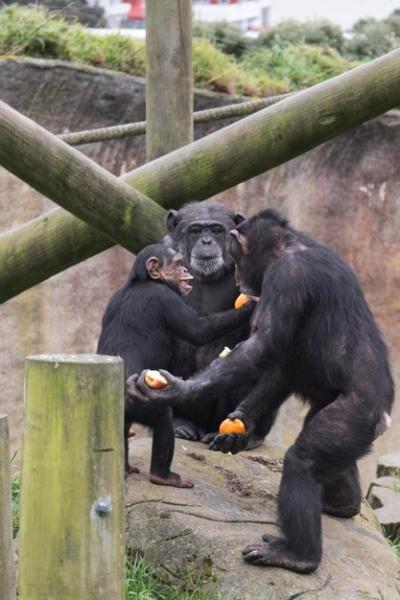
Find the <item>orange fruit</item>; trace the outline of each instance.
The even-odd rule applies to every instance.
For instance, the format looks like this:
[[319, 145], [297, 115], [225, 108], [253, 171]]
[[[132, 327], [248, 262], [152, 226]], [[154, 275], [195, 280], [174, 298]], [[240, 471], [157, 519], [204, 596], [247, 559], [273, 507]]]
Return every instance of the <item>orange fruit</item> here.
[[232, 434], [246, 434], [246, 429], [245, 425], [242, 420], [238, 419], [230, 420], [232, 419], [225, 419], [220, 425], [219, 429], [219, 433], [227, 435]]
[[145, 375], [144, 380], [148, 387], [155, 389], [161, 389], [167, 386], [168, 382], [157, 370], [147, 370]]
[[234, 307], [235, 305], [235, 309], [239, 309], [250, 301], [250, 297], [247, 295], [242, 293], [236, 298], [235, 302]]

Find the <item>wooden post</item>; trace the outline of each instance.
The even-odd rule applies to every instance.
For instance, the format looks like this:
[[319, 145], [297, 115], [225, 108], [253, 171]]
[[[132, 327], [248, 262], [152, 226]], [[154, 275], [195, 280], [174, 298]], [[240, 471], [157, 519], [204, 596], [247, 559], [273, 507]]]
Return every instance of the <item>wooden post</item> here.
[[146, 0], [146, 117], [147, 121], [146, 136], [146, 153], [148, 162], [193, 141], [193, 85], [192, 62], [192, 0]]
[[123, 429], [124, 374], [122, 358], [93, 355], [42, 355], [27, 358], [25, 378], [25, 415], [22, 462], [20, 539], [20, 600], [124, 600], [124, 572]]
[[0, 596], [1, 600], [12, 600], [16, 599], [15, 580], [14, 555], [13, 545], [12, 528], [11, 494], [10, 473], [9, 437], [7, 417], [4, 415], [0, 415]]

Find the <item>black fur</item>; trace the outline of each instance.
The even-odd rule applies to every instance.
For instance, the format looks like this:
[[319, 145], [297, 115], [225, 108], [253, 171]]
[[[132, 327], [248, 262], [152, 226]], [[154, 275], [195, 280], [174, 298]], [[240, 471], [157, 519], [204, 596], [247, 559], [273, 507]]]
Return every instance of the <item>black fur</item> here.
[[[233, 310], [207, 317], [199, 317], [193, 309], [186, 305], [178, 292], [162, 280], [153, 280], [149, 278], [146, 267], [146, 261], [153, 256], [159, 259], [162, 264], [171, 259], [170, 254], [174, 252], [168, 247], [159, 244], [146, 247], [137, 256], [126, 285], [114, 294], [105, 311], [97, 352], [108, 355], [120, 355], [124, 360], [126, 378], [145, 369], [169, 369], [179, 341], [183, 340], [198, 345], [209, 343], [217, 337], [249, 322], [251, 312], [248, 308], [240, 311]], [[129, 470], [128, 457], [128, 434], [130, 426], [134, 421], [153, 428], [153, 448], [151, 468], [151, 474], [164, 478], [168, 476], [173, 454], [174, 440], [171, 409], [145, 402], [128, 394], [125, 411], [125, 451], [126, 469]]]
[[[230, 240], [229, 231], [245, 220], [242, 215], [225, 206], [212, 202], [206, 201], [188, 203], [178, 211], [170, 210], [168, 217], [168, 242], [183, 255], [186, 266], [194, 276], [193, 291], [184, 300], [201, 315], [207, 315], [232, 308], [239, 293], [235, 280], [235, 271], [234, 262], [229, 252]], [[229, 391], [216, 397], [211, 394], [203, 403], [191, 402], [174, 408], [174, 424], [176, 437], [195, 440], [200, 439], [208, 443], [216, 433], [220, 422], [234, 409], [245, 395], [248, 388], [247, 384], [238, 389]], [[249, 336], [249, 326], [244, 326], [209, 344], [196, 348], [186, 343], [180, 343], [171, 369], [174, 374], [187, 377], [210, 364], [219, 354], [225, 345], [231, 348]], [[259, 445], [272, 424], [268, 422], [260, 422], [251, 442], [252, 446]], [[192, 229], [199, 227], [199, 233], [191, 233]]]
[[[291, 227], [274, 212], [264, 211], [239, 225], [231, 243], [241, 285], [260, 297], [253, 321], [251, 336], [226, 358], [214, 361], [207, 370], [184, 382], [176, 381], [167, 394], [153, 394], [151, 398], [170, 402], [173, 395], [177, 404], [197, 398], [199, 403], [210, 394], [221, 394], [251, 377], [259, 382], [230, 416], [241, 418], [250, 433], [259, 421], [271, 416], [292, 393], [311, 405], [301, 433], [286, 454], [279, 496], [279, 512], [282, 531], [282, 538], [264, 537], [264, 542], [250, 545], [243, 551], [245, 560], [254, 564], [277, 566], [301, 572], [314, 571], [321, 560], [321, 512], [348, 518], [359, 512], [361, 497], [356, 461], [368, 453], [374, 440], [384, 429], [392, 407], [394, 392], [386, 348], [354, 273], [333, 251]], [[238, 452], [246, 447], [248, 437], [218, 435], [210, 446], [216, 450]]]

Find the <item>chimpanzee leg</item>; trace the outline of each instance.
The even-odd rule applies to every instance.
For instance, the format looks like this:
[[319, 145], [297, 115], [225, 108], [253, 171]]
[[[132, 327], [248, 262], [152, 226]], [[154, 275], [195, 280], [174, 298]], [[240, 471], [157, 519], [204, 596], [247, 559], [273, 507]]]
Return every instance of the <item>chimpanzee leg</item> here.
[[357, 464], [355, 462], [336, 478], [328, 482], [323, 484], [322, 495], [322, 508], [323, 512], [332, 516], [347, 518], [353, 517], [360, 512], [362, 495], [359, 480]]
[[126, 414], [125, 418], [124, 429], [124, 444], [125, 466], [125, 474], [128, 475], [132, 473], [138, 473], [140, 472], [138, 468], [129, 464], [129, 433], [130, 427], [132, 423]]
[[[322, 487], [322, 511], [327, 514], [338, 517], [347, 518], [353, 517], [360, 512], [362, 495], [359, 480], [359, 475], [356, 461], [334, 478], [323, 482]], [[311, 408], [305, 417], [304, 426], [306, 426], [324, 407], [316, 402]]]
[[153, 437], [150, 474], [150, 481], [156, 484], [184, 488], [193, 487], [193, 481], [188, 477], [182, 477], [178, 474], [171, 471], [170, 468], [173, 458], [175, 441], [173, 428], [172, 411], [171, 407], [158, 407], [152, 409], [152, 417]]
[[306, 424], [295, 443], [286, 453], [278, 503], [282, 532], [282, 537], [264, 536], [265, 544], [253, 544], [244, 549], [243, 554], [246, 561], [259, 565], [278, 566], [302, 573], [310, 572], [316, 569], [321, 559], [322, 551], [321, 532], [322, 486], [334, 481], [345, 472], [354, 469], [355, 460], [367, 453], [374, 438], [377, 417], [366, 399], [362, 399], [354, 393], [346, 397], [342, 396], [321, 410]]

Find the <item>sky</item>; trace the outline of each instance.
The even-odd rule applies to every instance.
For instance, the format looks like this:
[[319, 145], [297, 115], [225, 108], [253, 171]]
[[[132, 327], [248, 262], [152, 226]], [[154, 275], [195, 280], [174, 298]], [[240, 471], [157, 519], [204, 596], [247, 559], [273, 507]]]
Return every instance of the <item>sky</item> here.
[[320, 18], [326, 18], [340, 25], [345, 29], [349, 29], [354, 22], [363, 17], [374, 17], [378, 19], [385, 18], [395, 9], [400, 7], [400, 0], [271, 0], [271, 24], [274, 25], [283, 20], [290, 18], [301, 20]]

